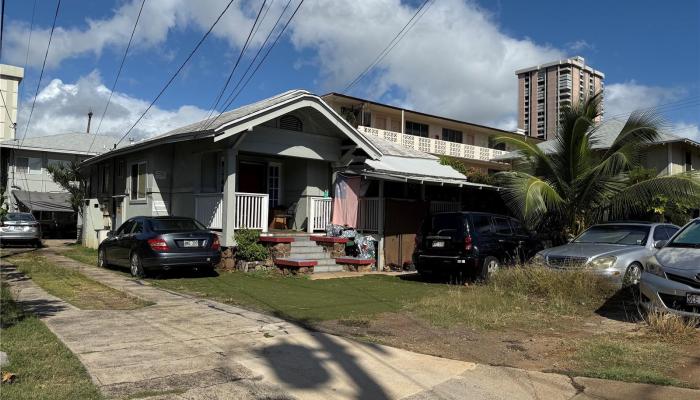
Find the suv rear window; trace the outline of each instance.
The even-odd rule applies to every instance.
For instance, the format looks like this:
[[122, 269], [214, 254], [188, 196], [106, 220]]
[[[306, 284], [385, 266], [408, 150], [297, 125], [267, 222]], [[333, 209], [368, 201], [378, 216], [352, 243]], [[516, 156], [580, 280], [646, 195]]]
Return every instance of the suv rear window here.
[[208, 230], [204, 226], [195, 220], [191, 219], [150, 219], [151, 230], [158, 232], [183, 232], [203, 230]]
[[478, 234], [484, 234], [492, 232], [491, 221], [491, 217], [486, 215], [474, 214], [476, 215], [472, 215], [472, 219], [473, 231]]
[[508, 235], [512, 234], [511, 229], [509, 222], [507, 218], [498, 217], [494, 217], [494, 220], [495, 230], [497, 234]]
[[431, 217], [429, 230], [431, 234], [442, 235], [447, 235], [451, 236], [463, 232], [464, 222], [464, 217], [460, 214], [438, 214]]

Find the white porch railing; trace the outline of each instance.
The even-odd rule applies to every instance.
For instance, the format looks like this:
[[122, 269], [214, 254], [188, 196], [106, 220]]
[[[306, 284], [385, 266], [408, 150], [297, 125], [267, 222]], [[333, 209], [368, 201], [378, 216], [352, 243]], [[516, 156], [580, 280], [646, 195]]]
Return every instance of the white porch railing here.
[[379, 231], [380, 219], [382, 218], [383, 208], [383, 201], [379, 198], [360, 198], [359, 203], [357, 229], [361, 231], [377, 232]]
[[199, 194], [195, 195], [195, 218], [209, 228], [214, 229], [223, 229], [223, 209], [222, 205], [223, 195], [220, 193], [212, 193], [210, 194]]
[[358, 130], [364, 134], [376, 136], [385, 140], [399, 144], [405, 147], [428, 153], [477, 160], [488, 161], [507, 152], [500, 150], [466, 144], [446, 141], [438, 139], [428, 138], [405, 134], [397, 132], [362, 126], [358, 126]]
[[235, 204], [234, 229], [258, 229], [267, 232], [268, 228], [269, 198], [268, 194], [252, 193], [236, 192], [235, 197]]
[[445, 212], [452, 212], [461, 211], [461, 206], [460, 202], [442, 201], [430, 201], [430, 213]]
[[315, 231], [325, 230], [327, 225], [331, 223], [332, 198], [314, 197], [308, 197], [308, 215], [307, 232], [312, 233]]

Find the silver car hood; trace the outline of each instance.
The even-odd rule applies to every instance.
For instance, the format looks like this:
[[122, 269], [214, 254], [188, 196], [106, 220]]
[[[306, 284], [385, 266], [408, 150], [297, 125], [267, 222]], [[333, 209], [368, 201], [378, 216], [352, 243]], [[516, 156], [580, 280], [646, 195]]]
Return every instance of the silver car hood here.
[[656, 253], [656, 258], [661, 266], [681, 270], [700, 270], [700, 249], [692, 248], [668, 247], [664, 247]]
[[544, 256], [584, 257], [588, 258], [612, 255], [618, 255], [638, 251], [642, 251], [646, 248], [644, 246], [632, 245], [598, 244], [594, 243], [570, 243], [544, 250], [540, 253]]

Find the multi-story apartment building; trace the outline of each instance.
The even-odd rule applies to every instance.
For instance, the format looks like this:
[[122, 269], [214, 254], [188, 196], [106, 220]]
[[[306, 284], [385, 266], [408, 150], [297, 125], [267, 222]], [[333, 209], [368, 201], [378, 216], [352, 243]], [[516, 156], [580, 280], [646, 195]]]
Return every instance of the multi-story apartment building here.
[[459, 159], [469, 168], [474, 168], [483, 172], [503, 170], [509, 168], [508, 164], [492, 159], [506, 153], [508, 149], [505, 145], [497, 143], [496, 138], [503, 136], [510, 136], [522, 138], [521, 134], [444, 117], [433, 115], [337, 93], [330, 93], [322, 96], [324, 101], [359, 130], [363, 134], [377, 136], [381, 138], [410, 148], [439, 156], [451, 156]]
[[17, 121], [18, 107], [18, 88], [20, 83], [24, 76], [24, 68], [2, 64], [0, 64], [0, 93], [3, 97], [0, 101], [0, 140], [15, 139], [14, 125]]
[[548, 140], [556, 136], [561, 109], [592, 96], [603, 89], [604, 74], [586, 65], [583, 57], [578, 56], [568, 59], [555, 61], [515, 71], [518, 78], [518, 130], [528, 136]]

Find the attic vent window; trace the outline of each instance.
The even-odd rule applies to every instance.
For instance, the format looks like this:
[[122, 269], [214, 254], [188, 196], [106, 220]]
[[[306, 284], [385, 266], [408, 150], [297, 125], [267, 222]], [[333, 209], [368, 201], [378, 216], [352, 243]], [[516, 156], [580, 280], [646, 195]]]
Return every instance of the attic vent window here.
[[291, 115], [285, 115], [280, 118], [279, 123], [279, 127], [282, 129], [294, 131], [303, 131], [303, 126], [302, 121], [298, 117]]

